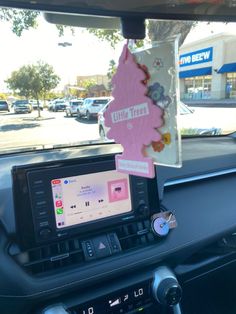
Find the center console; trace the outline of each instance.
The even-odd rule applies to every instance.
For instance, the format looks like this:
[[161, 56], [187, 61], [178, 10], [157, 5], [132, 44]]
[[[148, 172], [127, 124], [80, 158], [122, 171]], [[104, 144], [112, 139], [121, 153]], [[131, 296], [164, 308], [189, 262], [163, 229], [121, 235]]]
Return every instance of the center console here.
[[[92, 299], [90, 294], [86, 294], [71, 296], [63, 301], [47, 306], [38, 313], [43, 314], [99, 314], [146, 313], [154, 314], [157, 313], [168, 313], [181, 314], [181, 311], [179, 303], [182, 295], [182, 290], [173, 272], [168, 268], [162, 265], [153, 272], [147, 272], [135, 277], [129, 276], [128, 280], [118, 281], [110, 285], [103, 287], [102, 285], [92, 293], [93, 297]], [[115, 286], [115, 291], [112, 290]]]
[[156, 180], [132, 176], [117, 172], [115, 166], [114, 156], [104, 156], [91, 158], [81, 158], [68, 161], [21, 166], [14, 167], [12, 171], [16, 220], [18, 239], [22, 247], [28, 248], [50, 243], [63, 239], [70, 238], [76, 235], [86, 238], [91, 235], [91, 240], [83, 241], [82, 245], [87, 259], [92, 258], [96, 255], [93, 251], [97, 247], [103, 250], [105, 245], [110, 253], [121, 249], [117, 236], [113, 231], [104, 234], [104, 230], [134, 222], [140, 222], [151, 219], [153, 215], [159, 211], [159, 205]]
[[[162, 213], [159, 204], [156, 179], [149, 179], [120, 173], [115, 170], [114, 154], [100, 157], [79, 158], [68, 161], [41, 163], [24, 166], [16, 166], [12, 170], [17, 236], [16, 242], [20, 245], [20, 252], [13, 257], [30, 275], [47, 276], [63, 273], [63, 269], [80, 268], [81, 272], [87, 267], [92, 267], [102, 263], [101, 258], [113, 259], [126, 259], [125, 255], [159, 241], [162, 236], [167, 234], [166, 229], [167, 225], [163, 217], [157, 216]], [[155, 273], [133, 274], [133, 277], [121, 278], [113, 283], [97, 283], [98, 287], [93, 286], [91, 290], [80, 291], [78, 295], [74, 292], [44, 307], [39, 313], [48, 314], [105, 314], [130, 313], [147, 311], [156, 304], [161, 303], [165, 306], [175, 306], [180, 298], [180, 288], [171, 272], [159, 270]]]

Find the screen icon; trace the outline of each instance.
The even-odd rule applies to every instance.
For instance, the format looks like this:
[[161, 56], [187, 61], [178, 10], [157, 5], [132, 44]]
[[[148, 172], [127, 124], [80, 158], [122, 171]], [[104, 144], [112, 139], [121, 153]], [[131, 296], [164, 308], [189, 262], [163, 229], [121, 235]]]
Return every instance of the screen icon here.
[[61, 183], [61, 180], [57, 179], [53, 180], [52, 179], [52, 184], [55, 185], [57, 185]]
[[57, 193], [55, 195], [56, 200], [57, 199], [61, 199], [62, 198], [61, 194]]
[[118, 305], [121, 304], [121, 300], [122, 299], [118, 298], [114, 300], [109, 300], [110, 307], [113, 307]]
[[63, 213], [63, 207], [59, 208], [57, 208], [56, 211], [58, 215], [64, 214]]
[[62, 206], [62, 202], [63, 201], [59, 200], [57, 201], [56, 202], [56, 207], [61, 207]]

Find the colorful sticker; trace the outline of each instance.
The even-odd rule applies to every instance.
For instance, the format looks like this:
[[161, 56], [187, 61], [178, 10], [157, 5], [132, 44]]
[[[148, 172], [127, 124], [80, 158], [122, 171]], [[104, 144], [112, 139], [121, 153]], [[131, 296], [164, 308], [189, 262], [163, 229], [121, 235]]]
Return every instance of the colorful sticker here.
[[156, 58], [153, 63], [153, 67], [157, 70], [159, 70], [164, 66], [163, 63], [162, 59], [160, 58]]
[[178, 113], [177, 105], [179, 100], [178, 71], [178, 37], [173, 37], [161, 42], [156, 42], [153, 47], [149, 47], [146, 49], [139, 49], [134, 54], [137, 62], [142, 65], [145, 65], [146, 70], [149, 74], [149, 78], [146, 85], [148, 89], [148, 96], [152, 99], [154, 104], [163, 110], [163, 116], [164, 122], [162, 126], [157, 131], [162, 134], [162, 137], [159, 141], [153, 140], [150, 145], [147, 145], [144, 150], [144, 155], [151, 158], [157, 164], [161, 165], [177, 167], [181, 166], [181, 141], [180, 130], [177, 123], [177, 111]]

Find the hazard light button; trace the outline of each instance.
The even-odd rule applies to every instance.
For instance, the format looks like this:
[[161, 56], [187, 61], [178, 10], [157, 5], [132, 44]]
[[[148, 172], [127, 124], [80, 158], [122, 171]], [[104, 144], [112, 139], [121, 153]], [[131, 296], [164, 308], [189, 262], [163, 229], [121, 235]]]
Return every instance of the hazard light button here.
[[115, 254], [119, 253], [122, 249], [118, 238], [116, 234], [117, 233], [109, 233], [85, 240], [81, 242], [82, 247], [84, 254], [85, 260], [88, 261], [94, 260], [105, 257]]
[[111, 249], [106, 235], [102, 235], [92, 239], [93, 244], [96, 256], [98, 258], [104, 257], [112, 255], [112, 251]]

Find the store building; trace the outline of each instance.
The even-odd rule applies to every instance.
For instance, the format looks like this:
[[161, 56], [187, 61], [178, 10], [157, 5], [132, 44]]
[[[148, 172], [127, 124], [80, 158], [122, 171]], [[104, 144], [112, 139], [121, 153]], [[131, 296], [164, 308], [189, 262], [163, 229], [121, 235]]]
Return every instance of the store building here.
[[180, 48], [179, 67], [180, 89], [180, 96], [182, 100], [216, 99], [236, 98], [236, 36], [228, 34], [222, 33], [184, 45]]

